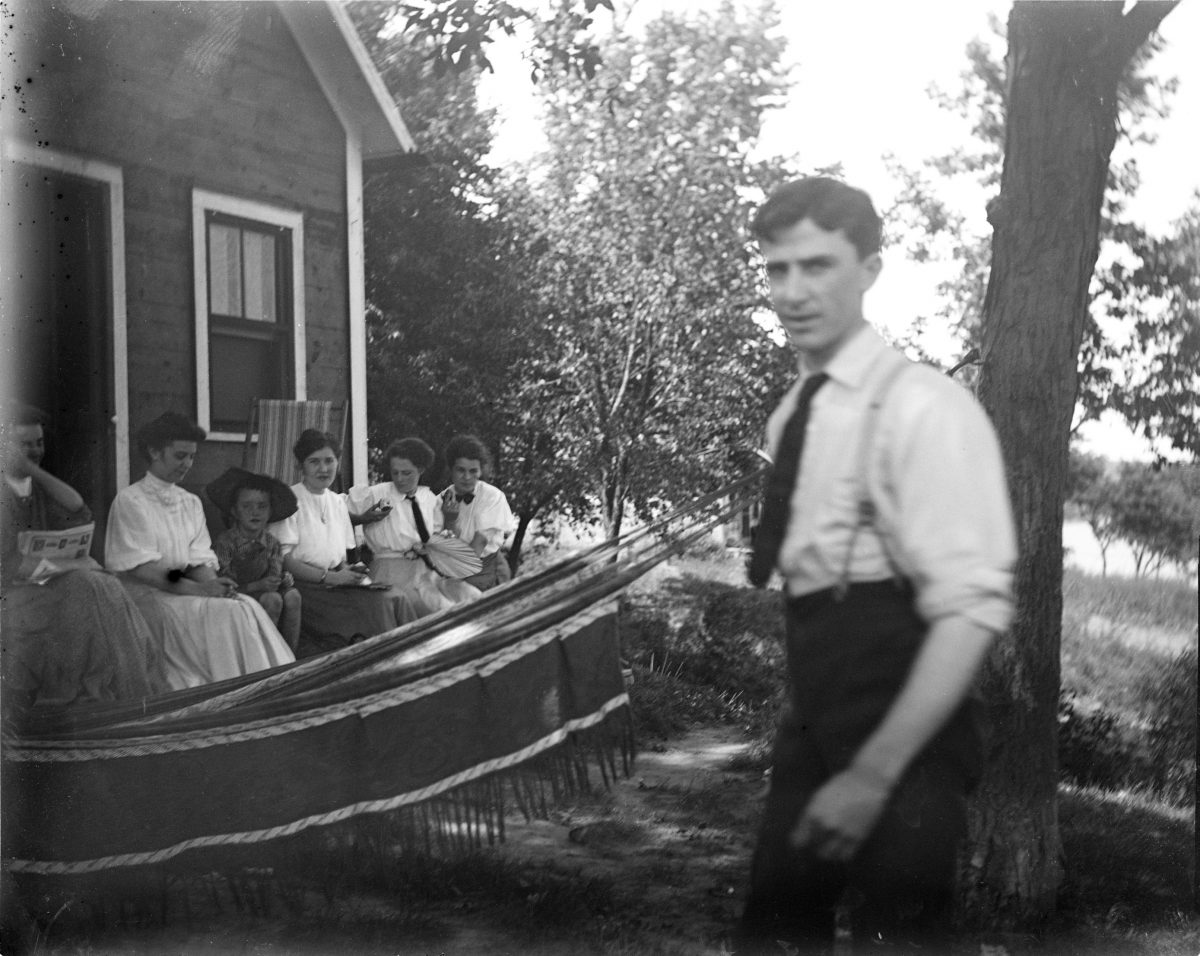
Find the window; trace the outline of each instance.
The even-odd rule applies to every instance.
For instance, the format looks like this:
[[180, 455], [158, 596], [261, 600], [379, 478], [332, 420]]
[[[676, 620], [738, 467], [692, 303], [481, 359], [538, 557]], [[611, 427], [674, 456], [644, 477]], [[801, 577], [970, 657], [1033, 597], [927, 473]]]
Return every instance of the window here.
[[193, 233], [197, 263], [196, 278], [198, 422], [217, 438], [241, 439], [251, 398], [304, 398], [304, 360], [301, 214], [196, 190], [193, 199]]

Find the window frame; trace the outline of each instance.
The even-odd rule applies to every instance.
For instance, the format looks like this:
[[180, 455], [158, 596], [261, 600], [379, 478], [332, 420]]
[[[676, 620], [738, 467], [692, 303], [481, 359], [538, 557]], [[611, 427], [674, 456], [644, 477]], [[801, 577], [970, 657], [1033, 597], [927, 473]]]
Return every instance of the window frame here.
[[[303, 401], [307, 397], [305, 331], [303, 212], [196, 188], [192, 192], [192, 231], [194, 275], [197, 423], [208, 432], [210, 441], [245, 441], [245, 432], [212, 431], [210, 372], [210, 327], [208, 249], [208, 225], [210, 213], [242, 221], [249, 229], [260, 224], [275, 232], [286, 230], [290, 233], [290, 250], [289, 275], [278, 279], [289, 283], [283, 291], [278, 306], [290, 299], [292, 333], [290, 337], [292, 396], [278, 396]], [[281, 315], [278, 325], [285, 325], [288, 319]]]

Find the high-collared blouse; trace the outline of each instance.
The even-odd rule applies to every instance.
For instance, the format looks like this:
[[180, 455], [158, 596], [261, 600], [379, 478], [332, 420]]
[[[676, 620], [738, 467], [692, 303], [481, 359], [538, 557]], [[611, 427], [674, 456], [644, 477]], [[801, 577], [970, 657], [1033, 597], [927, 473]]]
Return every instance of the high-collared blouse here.
[[118, 493], [109, 512], [105, 545], [105, 566], [114, 571], [127, 571], [154, 561], [162, 560], [172, 567], [206, 565], [216, 569], [217, 563], [204, 517], [203, 505], [198, 497], [175, 484], [162, 480], [147, 472], [143, 478]]

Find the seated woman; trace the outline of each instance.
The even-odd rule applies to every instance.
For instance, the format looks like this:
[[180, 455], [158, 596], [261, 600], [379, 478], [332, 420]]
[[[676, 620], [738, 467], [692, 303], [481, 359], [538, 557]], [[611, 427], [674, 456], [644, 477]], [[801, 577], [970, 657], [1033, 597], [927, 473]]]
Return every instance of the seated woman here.
[[108, 569], [123, 573], [126, 586], [157, 636], [165, 659], [168, 679], [173, 688], [193, 687], [294, 661], [294, 655], [259, 603], [237, 592], [235, 582], [219, 575], [200, 499], [178, 486], [194, 461], [198, 444], [207, 434], [182, 414], [167, 412], [142, 428], [137, 437], [139, 449], [149, 465], [143, 479], [121, 491], [115, 498], [108, 519], [105, 562]]
[[90, 524], [93, 516], [76, 490], [42, 468], [45, 414], [30, 406], [22, 406], [5, 418], [0, 499], [0, 631], [3, 635], [4, 689], [6, 708], [13, 715], [36, 703], [54, 704], [137, 699], [168, 690], [155, 642], [145, 620], [116, 577], [103, 571], [97, 563], [58, 574], [42, 584], [31, 583], [23, 572], [19, 536], [22, 531], [59, 531]]
[[302, 433], [293, 448], [303, 479], [292, 487], [299, 505], [295, 515], [269, 526], [270, 533], [278, 539], [284, 552], [284, 569], [292, 575], [302, 595], [301, 638], [302, 656], [349, 644], [357, 638], [379, 634], [415, 619], [418, 615], [408, 596], [394, 589], [376, 590], [361, 586], [368, 583], [363, 569], [348, 564], [357, 545], [344, 497], [329, 490], [337, 475], [341, 450], [333, 435], [310, 429]]
[[384, 511], [386, 517], [364, 524], [364, 536], [373, 553], [371, 575], [376, 580], [388, 583], [410, 595], [419, 614], [426, 615], [479, 597], [481, 592], [470, 584], [440, 576], [424, 554], [424, 542], [443, 531], [443, 521], [437, 498], [428, 487], [420, 485], [421, 474], [433, 464], [435, 454], [428, 444], [416, 437], [394, 441], [384, 453], [392, 480], [368, 486], [356, 486], [349, 491], [350, 511], [363, 516]]
[[445, 460], [450, 468], [452, 484], [443, 491], [439, 497], [445, 527], [471, 546], [483, 561], [481, 572], [463, 579], [483, 592], [509, 580], [512, 576], [509, 565], [500, 549], [513, 527], [514, 518], [503, 491], [481, 479], [491, 465], [491, 456], [486, 446], [474, 436], [460, 435], [450, 439], [445, 452]]

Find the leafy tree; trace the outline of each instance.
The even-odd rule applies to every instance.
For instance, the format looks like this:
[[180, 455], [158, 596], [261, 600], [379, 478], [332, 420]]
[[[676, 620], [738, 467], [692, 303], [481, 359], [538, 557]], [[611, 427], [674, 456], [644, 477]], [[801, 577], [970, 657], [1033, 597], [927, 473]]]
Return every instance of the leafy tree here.
[[391, 3], [354, 4], [350, 10], [390, 90], [403, 104], [406, 122], [421, 147], [422, 163], [401, 161], [368, 170], [365, 195], [367, 263], [369, 436], [377, 456], [393, 438], [416, 434], [440, 449], [455, 432], [477, 433], [497, 454], [497, 475], [522, 523], [509, 554], [512, 565], [519, 563], [521, 542], [531, 517], [568, 489], [552, 449], [534, 466], [525, 451], [507, 456], [509, 448], [525, 449], [526, 421], [509, 413], [512, 370], [526, 350], [527, 295], [521, 282], [525, 270], [511, 258], [517, 243], [500, 201], [496, 170], [485, 161], [491, 142], [491, 115], [479, 107], [476, 96], [477, 69], [437, 70], [428, 37], [388, 31], [395, 7]]
[[587, 476], [589, 495], [599, 505], [606, 532], [618, 533], [629, 504], [645, 516], [716, 487], [737, 470], [736, 448], [753, 442], [789, 358], [752, 319], [765, 303], [745, 232], [753, 195], [774, 174], [750, 160], [764, 114], [783, 90], [782, 41], [769, 36], [778, 20], [770, 5], [744, 15], [728, 3], [715, 12], [662, 17], [647, 26], [644, 37], [617, 34], [600, 47], [605, 66], [602, 82], [561, 74], [547, 76], [541, 86], [550, 148], [529, 189], [528, 228], [546, 254], [528, 258], [538, 289], [537, 308], [544, 341], [519, 365], [517, 403], [553, 417], [563, 453]]
[[1117, 136], [1120, 85], [1135, 55], [1174, 5], [1160, 2], [1051, 4], [1018, 1], [1009, 16], [1004, 160], [999, 197], [987, 209], [993, 226], [992, 265], [983, 309], [979, 395], [994, 420], [1005, 455], [1021, 551], [1016, 571], [1017, 615], [985, 673], [985, 692], [994, 745], [972, 808], [964, 887], [968, 915], [976, 922], [1013, 926], [1040, 925], [1054, 910], [1061, 873], [1056, 815], [1055, 742], [1059, 691], [1063, 553], [1061, 534], [1069, 436], [1078, 388], [1078, 365], [1088, 314], [1089, 291], [1097, 258], [1110, 159]]
[[1200, 528], [1200, 469], [1195, 465], [1149, 466], [1141, 463], [1123, 463], [1116, 481], [1120, 490], [1113, 509], [1113, 523], [1117, 534], [1129, 543], [1133, 551], [1136, 575], [1156, 573], [1169, 563], [1188, 569], [1196, 559], [1195, 549]]
[[534, 7], [498, 0], [424, 0], [418, 3], [400, 3], [394, 5], [405, 21], [406, 32], [420, 39], [422, 48], [435, 76], [441, 77], [447, 73], [493, 68], [486, 50], [499, 34], [515, 36], [523, 26], [534, 29], [535, 41], [528, 52], [533, 80], [547, 73], [561, 71], [588, 79], [593, 77], [600, 64], [599, 51], [589, 32], [593, 25], [593, 13], [599, 9], [613, 10], [612, 0], [562, 0], [553, 7], [548, 17]]
[[[969, 176], [991, 197], [999, 190], [1008, 97], [1007, 70], [990, 43], [978, 38], [967, 46], [968, 68], [961, 74], [962, 88], [952, 95], [935, 88], [933, 94], [943, 107], [971, 121], [972, 138], [967, 145], [927, 160], [919, 170], [891, 164], [903, 187], [890, 216], [902, 224], [902, 245], [914, 261], [946, 260], [956, 264], [955, 274], [938, 284], [940, 323], [959, 328], [969, 349], [978, 347], [991, 252], [991, 237], [973, 235], [965, 216], [939, 195], [938, 182]], [[1079, 363], [1079, 410], [1073, 422], [1073, 430], [1111, 406], [1122, 409], [1133, 428], [1141, 424], [1131, 405], [1122, 403], [1114, 368], [1145, 366], [1145, 355], [1155, 351], [1154, 337], [1170, 324], [1153, 307], [1136, 311], [1135, 303], [1151, 307], [1156, 299], [1150, 287], [1164, 284], [1122, 264], [1156, 245], [1126, 214], [1126, 200], [1136, 192], [1141, 181], [1135, 152], [1108, 172], [1102, 216], [1102, 239], [1111, 251], [1096, 270], [1092, 286], [1093, 304], [1087, 315]], [[1133, 55], [1118, 84], [1119, 136], [1133, 146], [1153, 144], [1155, 138], [1149, 123], [1169, 113], [1168, 103], [1178, 81], [1158, 78], [1146, 71], [1163, 42], [1154, 36]], [[1110, 319], [1138, 319], [1137, 335], [1114, 341]], [[1192, 404], [1183, 397], [1192, 394], [1178, 381], [1162, 384], [1163, 401]], [[1003, 36], [1003, 28], [996, 17], [989, 18], [993, 35]], [[1192, 364], [1200, 361], [1200, 353], [1191, 354]], [[1180, 280], [1176, 271], [1168, 282]]]
[[1157, 239], [1140, 230], [1128, 230], [1127, 241], [1138, 264], [1126, 273], [1118, 264], [1114, 269], [1116, 282], [1107, 285], [1109, 313], [1131, 327], [1134, 346], [1120, 352], [1121, 380], [1114, 383], [1110, 400], [1131, 424], [1142, 429], [1148, 438], [1166, 440], [1181, 452], [1200, 455], [1200, 406], [1196, 405], [1200, 389], [1200, 196], [1198, 192], [1170, 235]]
[[1070, 457], [1067, 492], [1068, 500], [1075, 504], [1081, 516], [1091, 530], [1100, 548], [1103, 576], [1107, 575], [1107, 552], [1112, 543], [1119, 538], [1116, 516], [1122, 485], [1112, 473], [1112, 465], [1102, 457], [1072, 452]]

